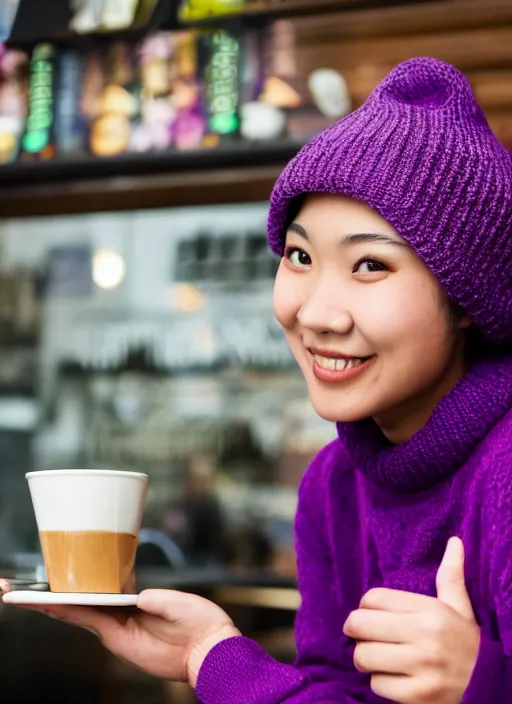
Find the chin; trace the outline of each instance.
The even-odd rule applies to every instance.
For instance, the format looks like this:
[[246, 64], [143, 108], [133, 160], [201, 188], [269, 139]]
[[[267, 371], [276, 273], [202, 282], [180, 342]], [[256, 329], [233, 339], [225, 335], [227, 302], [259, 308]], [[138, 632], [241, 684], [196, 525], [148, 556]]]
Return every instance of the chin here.
[[370, 417], [373, 414], [367, 409], [359, 408], [353, 405], [341, 404], [339, 402], [335, 403], [327, 399], [320, 399], [310, 394], [310, 400], [317, 414], [326, 421], [335, 423], [340, 422], [356, 422]]

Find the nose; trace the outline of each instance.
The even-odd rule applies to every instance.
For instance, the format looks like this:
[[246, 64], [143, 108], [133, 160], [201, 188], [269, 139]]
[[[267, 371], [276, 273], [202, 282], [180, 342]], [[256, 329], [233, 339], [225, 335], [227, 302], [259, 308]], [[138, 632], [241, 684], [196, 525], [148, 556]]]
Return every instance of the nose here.
[[297, 318], [301, 326], [317, 334], [326, 333], [347, 334], [352, 330], [354, 323], [352, 316], [346, 304], [346, 297], [338, 286], [334, 285], [328, 276], [323, 279], [319, 280], [298, 312]]

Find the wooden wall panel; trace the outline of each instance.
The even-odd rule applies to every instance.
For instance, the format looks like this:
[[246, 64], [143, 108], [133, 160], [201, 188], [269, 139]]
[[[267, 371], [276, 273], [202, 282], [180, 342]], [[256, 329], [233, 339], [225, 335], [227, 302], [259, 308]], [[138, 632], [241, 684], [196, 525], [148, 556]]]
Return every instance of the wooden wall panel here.
[[321, 39], [335, 38], [339, 40], [355, 38], [396, 36], [413, 34], [442, 32], [503, 25], [512, 22], [512, 2], [508, 0], [438, 0], [415, 4], [407, 4], [400, 6], [371, 9], [296, 19], [294, 23], [299, 39], [304, 43]]
[[447, 0], [440, 2], [411, 6], [362, 11], [311, 18], [301, 18], [294, 21], [297, 41], [299, 70], [301, 75], [308, 75], [314, 68], [331, 67], [340, 71], [347, 79], [355, 107], [361, 104], [372, 90], [394, 65], [413, 56], [433, 56], [452, 63], [465, 72], [497, 135], [508, 146], [512, 147], [512, 0]]
[[303, 66], [321, 64], [338, 68], [356, 68], [366, 63], [372, 65], [393, 65], [412, 56], [433, 56], [455, 64], [463, 70], [483, 68], [493, 68], [512, 65], [512, 22], [508, 26], [445, 32], [399, 36], [363, 38], [343, 41], [324, 41], [320, 44], [312, 44], [301, 45], [299, 57]]

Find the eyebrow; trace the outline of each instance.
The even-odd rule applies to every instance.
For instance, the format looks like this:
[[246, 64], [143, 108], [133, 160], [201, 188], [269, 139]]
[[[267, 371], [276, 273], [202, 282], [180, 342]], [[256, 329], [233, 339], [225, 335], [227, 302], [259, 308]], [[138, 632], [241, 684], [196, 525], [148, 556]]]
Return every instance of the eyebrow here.
[[353, 233], [355, 234], [350, 234], [342, 238], [342, 244], [347, 245], [363, 243], [374, 243], [389, 244], [407, 247], [407, 243], [399, 241], [392, 237], [381, 233]]
[[[392, 237], [381, 233], [354, 233], [346, 235], [342, 238], [341, 243], [343, 245], [351, 245], [363, 243], [374, 243], [389, 244], [408, 247], [407, 243], [399, 241]], [[307, 240], [309, 239], [307, 232], [303, 226], [296, 222], [292, 222], [287, 229], [288, 232], [292, 232]]]
[[299, 224], [295, 222], [293, 222], [287, 227], [287, 232], [293, 232], [298, 235], [307, 240], [309, 239], [308, 236], [307, 231]]

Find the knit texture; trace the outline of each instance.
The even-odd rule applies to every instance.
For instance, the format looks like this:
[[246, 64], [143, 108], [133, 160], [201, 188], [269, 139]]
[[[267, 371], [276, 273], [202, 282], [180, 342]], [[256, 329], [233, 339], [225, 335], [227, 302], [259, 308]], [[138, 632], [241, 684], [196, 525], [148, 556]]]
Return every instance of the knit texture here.
[[391, 223], [435, 275], [452, 301], [458, 304], [490, 341], [512, 339], [512, 157], [494, 136], [464, 76], [452, 66], [433, 58], [415, 58], [400, 64], [379, 85], [361, 108], [339, 121], [310, 141], [287, 166], [277, 181], [271, 197], [268, 225], [269, 244], [275, 253], [282, 255], [286, 229], [297, 212], [305, 193], [343, 194], [364, 201]]
[[406, 493], [421, 491], [448, 477], [461, 466], [484, 435], [487, 428], [501, 418], [508, 409], [512, 408], [512, 384], [511, 361], [509, 357], [483, 359], [465, 375], [460, 380], [441, 401], [437, 410], [428, 420], [423, 428], [407, 441], [395, 446], [389, 442], [372, 419], [349, 423], [337, 423], [339, 438], [359, 469], [378, 485], [388, 490]]
[[[512, 704], [512, 409], [512, 358], [478, 363], [436, 409], [429, 422], [431, 428], [446, 429], [439, 441], [419, 433], [409, 440], [407, 451], [382, 452], [373, 429], [365, 426], [358, 429], [358, 442], [366, 447], [364, 452], [344, 445], [343, 434], [318, 454], [301, 483], [295, 528], [299, 587], [302, 600], [296, 623], [297, 658], [294, 666], [279, 664], [250, 639], [239, 637], [223, 641], [211, 651], [200, 669], [196, 693], [203, 704], [382, 704], [386, 701], [372, 693], [368, 676], [358, 672], [353, 665], [354, 643], [343, 635], [343, 623], [368, 589], [379, 586], [436, 596], [435, 577], [449, 538], [458, 535], [464, 542], [466, 585], [482, 635], [480, 653], [462, 704]], [[414, 469], [415, 459], [422, 471], [423, 491], [404, 492], [403, 481]], [[380, 470], [374, 475], [370, 469], [372, 453]], [[393, 475], [400, 477], [399, 487]]]

